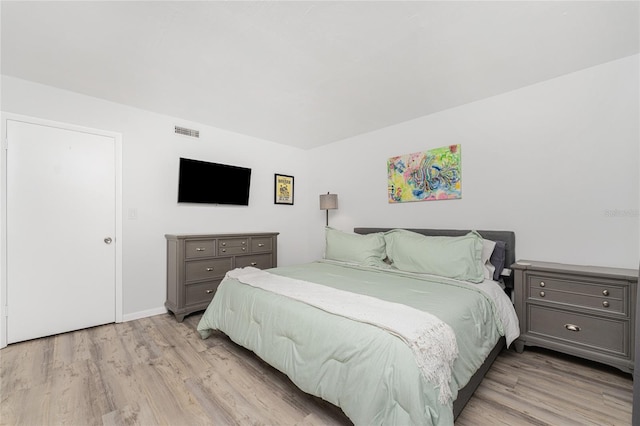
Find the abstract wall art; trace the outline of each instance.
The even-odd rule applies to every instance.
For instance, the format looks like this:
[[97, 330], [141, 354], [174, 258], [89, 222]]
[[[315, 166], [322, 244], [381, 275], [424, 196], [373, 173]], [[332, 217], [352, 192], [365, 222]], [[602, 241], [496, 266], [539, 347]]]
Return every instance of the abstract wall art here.
[[442, 147], [420, 152], [389, 158], [387, 164], [388, 186], [388, 203], [394, 203], [420, 201], [461, 199], [461, 144]]

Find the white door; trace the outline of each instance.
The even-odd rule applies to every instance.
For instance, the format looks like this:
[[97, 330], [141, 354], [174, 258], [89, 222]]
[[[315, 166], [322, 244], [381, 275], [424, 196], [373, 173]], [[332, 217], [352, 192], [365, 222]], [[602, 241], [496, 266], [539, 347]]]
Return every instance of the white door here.
[[115, 138], [44, 125], [7, 120], [7, 342], [11, 343], [113, 322], [116, 314], [115, 289], [116, 285], [115, 256], [116, 173]]

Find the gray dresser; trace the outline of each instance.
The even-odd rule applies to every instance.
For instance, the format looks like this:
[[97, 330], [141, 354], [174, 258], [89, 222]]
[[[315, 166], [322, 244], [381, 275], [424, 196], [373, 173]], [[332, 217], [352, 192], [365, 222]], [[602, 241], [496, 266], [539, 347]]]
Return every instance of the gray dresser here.
[[630, 269], [571, 265], [523, 260], [512, 265], [515, 277], [515, 307], [520, 324], [521, 334], [515, 345], [517, 351], [521, 353], [526, 345], [543, 347], [611, 365], [627, 372], [633, 372], [634, 362], [635, 310], [636, 306], [638, 271]]
[[188, 314], [206, 309], [226, 272], [235, 268], [250, 266], [262, 269], [277, 267], [277, 233], [248, 233], [246, 234], [219, 234], [165, 235], [167, 242], [167, 291], [165, 307], [174, 314], [177, 320], [181, 322]]

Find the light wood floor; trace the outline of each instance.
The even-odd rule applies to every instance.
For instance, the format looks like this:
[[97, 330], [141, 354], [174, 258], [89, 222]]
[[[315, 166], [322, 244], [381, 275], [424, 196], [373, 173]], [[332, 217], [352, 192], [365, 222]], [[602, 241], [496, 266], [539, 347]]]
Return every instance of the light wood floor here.
[[[194, 330], [201, 315], [192, 315], [180, 324], [169, 314], [118, 324], [113, 324], [11, 345], [0, 351], [0, 425], [121, 425], [128, 424], [151, 425], [228, 425], [348, 425], [349, 421], [338, 408], [300, 391], [282, 374], [271, 368], [250, 352], [234, 344], [221, 333], [202, 341]], [[456, 426], [481, 425], [627, 425], [631, 423], [632, 377], [614, 369], [546, 351], [528, 349], [522, 354], [504, 350], [458, 420]]]

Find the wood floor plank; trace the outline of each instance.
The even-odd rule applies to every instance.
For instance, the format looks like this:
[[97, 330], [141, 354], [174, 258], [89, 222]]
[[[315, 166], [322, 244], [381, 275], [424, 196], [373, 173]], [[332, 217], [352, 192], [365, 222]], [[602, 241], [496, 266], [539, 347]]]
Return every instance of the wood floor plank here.
[[[257, 409], [260, 414], [261, 420], [268, 424], [284, 423], [289, 424], [294, 424], [302, 420], [309, 413], [305, 402], [299, 403], [299, 390], [284, 376], [264, 364], [254, 355], [234, 344], [230, 345], [219, 345], [206, 352], [211, 368], [207, 373], [216, 371], [223, 376], [223, 380], [229, 380], [242, 395], [251, 395], [250, 411]], [[254, 359], [256, 363], [246, 362]], [[245, 354], [237, 351], [246, 351]], [[270, 374], [265, 374], [266, 370]], [[283, 400], [287, 404], [282, 404]]]
[[501, 397], [493, 398], [484, 391], [480, 392], [476, 392], [456, 421], [455, 426], [473, 426], [486, 425], [497, 426], [501, 425], [506, 426], [526, 425], [539, 426], [549, 426], [548, 424], [536, 418], [529, 413], [520, 411], [509, 405], [504, 404]]
[[[76, 425], [76, 424], [97, 425], [101, 424], [101, 418], [104, 412], [112, 411], [114, 408], [111, 399], [106, 396], [105, 390], [95, 364], [92, 360], [75, 362], [53, 372], [52, 379], [48, 390], [55, 395], [55, 400], [50, 400], [50, 418], [46, 420], [48, 424], [55, 423]], [[55, 391], [61, 388], [61, 392]]]
[[50, 338], [45, 341], [38, 340], [25, 342], [18, 344], [15, 350], [8, 351], [5, 349], [0, 354], [2, 361], [13, 368], [0, 370], [0, 376], [3, 385], [12, 390], [23, 389], [27, 389], [35, 385], [41, 385], [46, 384], [49, 377], [49, 371], [51, 364], [51, 349], [54, 341]]
[[171, 425], [178, 424], [206, 424], [209, 420], [209, 416], [187, 390], [184, 384], [184, 378], [173, 373], [170, 365], [163, 360], [147, 366], [141, 366], [139, 371], [141, 379], [144, 384], [144, 394], [154, 414], [159, 420], [159, 424]]
[[119, 409], [109, 412], [102, 416], [102, 425], [107, 426], [134, 425], [156, 425], [162, 422], [154, 416], [150, 407], [146, 401], [139, 401], [136, 403], [126, 405]]
[[[630, 425], [631, 417], [632, 380], [631, 376], [610, 367], [545, 350], [527, 348], [523, 354], [518, 354], [513, 351], [504, 351], [498, 358], [456, 423], [463, 425], [487, 424], [594, 425]], [[516, 385], [507, 387], [497, 377], [509, 376]], [[619, 404], [620, 409], [612, 410], [607, 406]], [[494, 406], [495, 410], [488, 410], [486, 406]], [[508, 419], [500, 418], [508, 412]], [[474, 407], [485, 407], [481, 411]], [[612, 400], [608, 401], [610, 395]]]
[[[235, 344], [224, 334], [215, 331], [209, 339], [202, 340], [196, 330], [201, 313], [189, 316], [180, 324], [169, 314], [118, 324], [112, 324], [11, 345], [0, 351], [0, 425], [174, 425], [178, 424], [253, 425], [347, 425], [351, 424], [339, 408], [299, 390], [285, 375], [271, 367], [251, 352]], [[456, 426], [518, 425], [603, 425], [626, 426], [631, 423], [632, 389], [631, 376], [609, 367], [541, 349], [528, 348], [521, 355], [509, 350], [502, 352], [456, 422]]]

